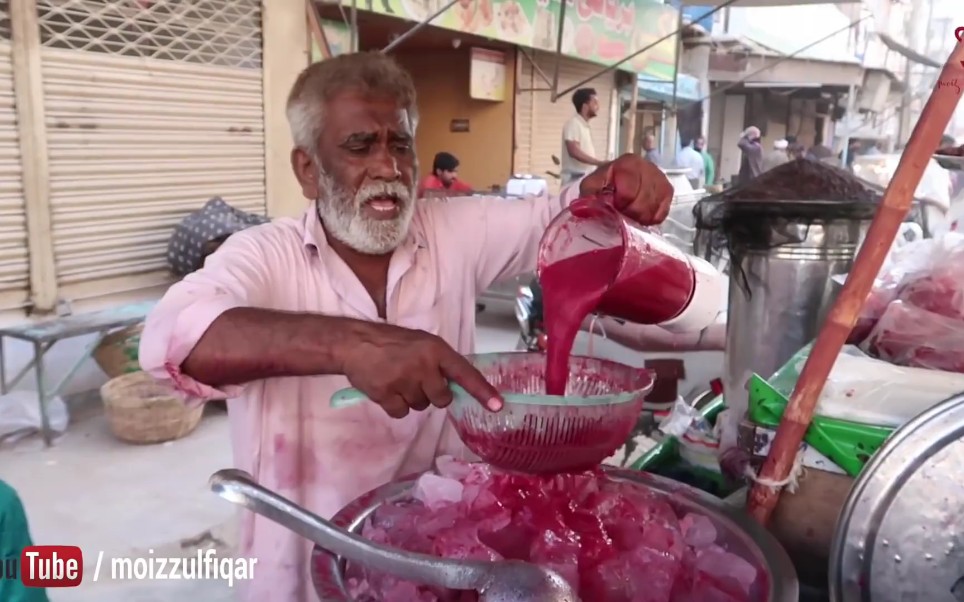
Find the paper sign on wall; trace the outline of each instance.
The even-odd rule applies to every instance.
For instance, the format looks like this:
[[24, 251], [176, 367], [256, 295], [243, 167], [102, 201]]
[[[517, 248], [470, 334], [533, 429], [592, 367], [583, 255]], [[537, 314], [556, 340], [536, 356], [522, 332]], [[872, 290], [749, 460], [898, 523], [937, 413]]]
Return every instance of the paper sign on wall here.
[[471, 48], [470, 81], [470, 97], [474, 99], [493, 101], [504, 101], [506, 90], [506, 56], [504, 52], [479, 48]]

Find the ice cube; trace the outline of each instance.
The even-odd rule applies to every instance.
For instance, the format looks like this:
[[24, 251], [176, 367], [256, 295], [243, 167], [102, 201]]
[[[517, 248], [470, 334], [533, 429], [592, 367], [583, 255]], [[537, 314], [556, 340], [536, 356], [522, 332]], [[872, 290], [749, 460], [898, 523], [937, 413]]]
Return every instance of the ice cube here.
[[413, 497], [421, 502], [430, 509], [435, 510], [458, 503], [462, 498], [464, 486], [457, 480], [425, 472], [416, 482], [413, 493]]

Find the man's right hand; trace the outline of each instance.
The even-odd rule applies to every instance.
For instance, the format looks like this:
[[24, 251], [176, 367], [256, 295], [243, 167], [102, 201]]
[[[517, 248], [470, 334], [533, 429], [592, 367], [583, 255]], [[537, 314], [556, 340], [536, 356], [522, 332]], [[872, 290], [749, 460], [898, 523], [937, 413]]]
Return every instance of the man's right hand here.
[[499, 411], [504, 403], [500, 394], [470, 362], [440, 338], [427, 332], [382, 324], [366, 324], [355, 341], [343, 356], [343, 373], [352, 385], [365, 393], [393, 418], [402, 418], [412, 410], [422, 411], [430, 406], [445, 407], [452, 403], [453, 395], [449, 387], [449, 381], [459, 385], [490, 411]]

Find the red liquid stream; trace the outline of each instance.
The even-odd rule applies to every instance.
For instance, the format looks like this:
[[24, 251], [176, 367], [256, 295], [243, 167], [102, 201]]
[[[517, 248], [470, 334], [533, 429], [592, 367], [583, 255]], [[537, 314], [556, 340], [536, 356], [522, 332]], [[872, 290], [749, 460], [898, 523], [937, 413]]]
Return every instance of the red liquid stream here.
[[547, 340], [546, 392], [550, 395], [564, 395], [569, 373], [569, 357], [576, 336], [584, 319], [596, 309], [612, 282], [618, 270], [623, 253], [621, 248], [617, 247], [577, 255], [546, 266], [539, 279], [543, 294], [543, 307]]
[[656, 246], [638, 249], [628, 254], [627, 261], [636, 264], [623, 267], [631, 273], [624, 280], [616, 280], [625, 254], [622, 247], [590, 251], [548, 265], [543, 269], [539, 279], [542, 288], [547, 342], [546, 390], [547, 395], [565, 395], [569, 369], [569, 358], [575, 338], [585, 318], [595, 310], [642, 324], [660, 324], [678, 315], [689, 304], [694, 284], [694, 276], [689, 264], [676, 257], [664, 254]]

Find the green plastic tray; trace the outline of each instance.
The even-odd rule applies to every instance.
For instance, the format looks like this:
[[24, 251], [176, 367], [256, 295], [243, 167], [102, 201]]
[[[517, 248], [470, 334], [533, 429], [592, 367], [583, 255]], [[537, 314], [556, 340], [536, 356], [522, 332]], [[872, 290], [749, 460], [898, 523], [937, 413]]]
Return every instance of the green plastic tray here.
[[[856, 477], [870, 458], [893, 432], [893, 428], [869, 425], [825, 417], [815, 416], [806, 434], [804, 441], [832, 461], [852, 477]], [[777, 428], [788, 403], [788, 399], [761, 377], [754, 373], [747, 385], [749, 396], [749, 414], [751, 421], [758, 425], [771, 428]]]

